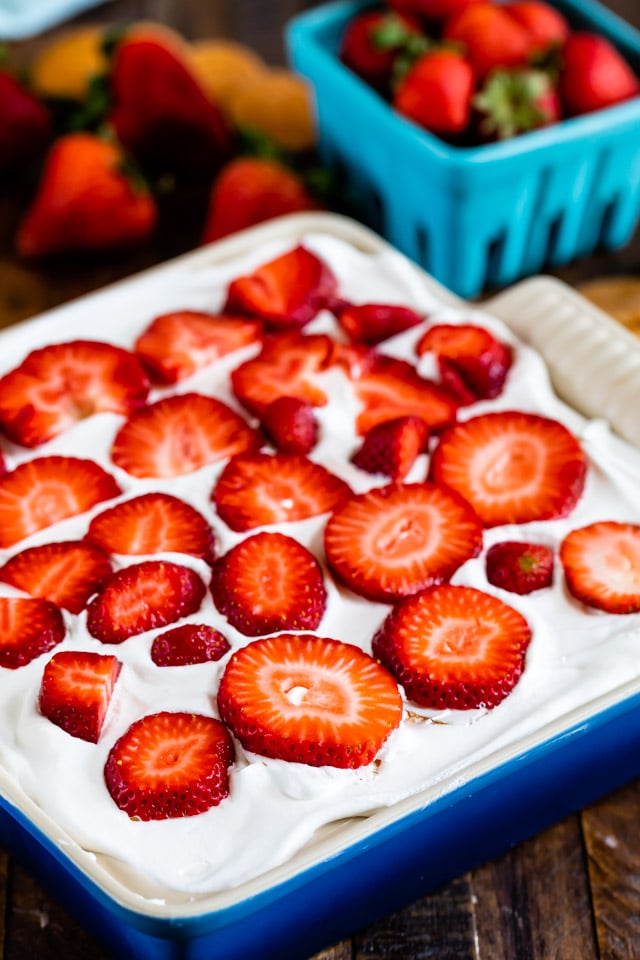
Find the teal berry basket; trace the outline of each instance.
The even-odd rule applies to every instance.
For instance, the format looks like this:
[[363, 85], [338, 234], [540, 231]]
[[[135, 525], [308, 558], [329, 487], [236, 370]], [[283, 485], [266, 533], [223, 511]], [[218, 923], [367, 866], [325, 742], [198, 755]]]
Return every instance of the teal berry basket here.
[[[321, 156], [358, 199], [358, 216], [452, 291], [468, 299], [488, 288], [507, 286], [517, 279], [551, 269], [600, 249], [621, 248], [631, 238], [640, 217], [640, 98], [501, 142], [472, 147], [452, 146], [395, 113], [384, 99], [338, 60], [339, 43], [348, 21], [372, 4], [355, 0], [340, 0], [305, 12], [289, 22], [286, 36], [290, 65], [311, 83], [315, 94]], [[555, 5], [566, 15], [574, 29], [595, 30], [607, 37], [640, 74], [640, 33], [594, 0], [557, 0]]]

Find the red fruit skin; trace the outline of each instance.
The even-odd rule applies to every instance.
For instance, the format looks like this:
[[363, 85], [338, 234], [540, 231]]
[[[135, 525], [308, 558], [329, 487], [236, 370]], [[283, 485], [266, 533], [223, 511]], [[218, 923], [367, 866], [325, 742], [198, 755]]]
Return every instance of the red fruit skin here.
[[0, 667], [16, 669], [25, 665], [62, 642], [65, 636], [65, 627], [61, 611], [54, 603], [38, 598], [16, 598], [0, 597]]
[[[398, 47], [380, 47], [376, 42], [375, 34], [388, 23], [390, 14], [387, 10], [374, 10], [358, 14], [350, 20], [343, 34], [339, 50], [339, 56], [343, 63], [368, 84], [381, 93], [388, 93], [394, 61]], [[405, 15], [398, 10], [396, 16], [400, 24], [410, 33], [414, 33], [419, 36], [422, 32], [419, 21], [414, 17]]]
[[506, 12], [504, 8], [488, 2], [480, 2], [466, 7], [454, 14], [446, 21], [443, 32], [444, 39], [462, 45], [465, 51], [464, 55], [471, 64], [477, 80], [482, 80], [493, 70], [498, 67], [514, 67], [526, 63], [531, 51], [531, 39], [529, 31]]
[[570, 25], [564, 16], [559, 10], [543, 0], [517, 0], [504, 5], [504, 9], [529, 32], [531, 39], [530, 51], [534, 56], [546, 53], [550, 48], [562, 46], [570, 34]]
[[219, 108], [209, 99], [177, 49], [162, 37], [137, 33], [126, 39], [117, 47], [111, 69], [110, 82], [113, 107], [109, 119], [120, 141], [133, 155], [144, 168], [156, 171], [170, 171], [180, 175], [209, 174], [226, 158], [231, 147], [231, 134]]
[[485, 561], [486, 576], [489, 583], [504, 590], [521, 595], [525, 595], [551, 586], [553, 581], [554, 565], [554, 553], [552, 548], [544, 544], [514, 541], [500, 541], [488, 549]]
[[493, 399], [501, 393], [513, 360], [511, 347], [494, 337], [487, 329], [471, 324], [436, 324], [429, 328], [416, 344], [416, 352], [419, 356], [431, 351], [435, 354], [443, 384], [449, 388], [462, 405], [484, 399]]
[[425, 451], [429, 435], [429, 428], [427, 423], [419, 417], [407, 416], [384, 422], [373, 427], [366, 435], [361, 446], [352, 457], [353, 465], [371, 474], [382, 474], [394, 481], [403, 481], [419, 455]]
[[68, 252], [118, 250], [144, 243], [156, 227], [157, 213], [155, 202], [145, 187], [133, 185], [123, 171], [124, 155], [120, 147], [89, 133], [70, 133], [57, 139], [47, 156], [37, 192], [18, 229], [16, 247], [20, 256], [35, 259]]
[[180, 666], [216, 661], [222, 658], [231, 648], [229, 642], [218, 630], [207, 624], [187, 624], [167, 630], [155, 638], [151, 646], [150, 655], [153, 662], [159, 667]]
[[319, 427], [312, 404], [305, 399], [289, 396], [280, 396], [266, 406], [262, 415], [262, 428], [280, 452], [288, 454], [297, 454], [306, 455], [312, 450], [318, 441]]
[[[114, 656], [74, 650], [58, 652], [49, 660], [43, 672], [38, 702], [41, 713], [71, 736], [93, 743], [98, 743], [114, 688], [123, 665]], [[69, 690], [68, 685], [74, 683], [66, 678], [76, 670], [82, 673], [83, 690]], [[91, 677], [95, 685], [89, 690], [85, 686]]]
[[474, 73], [466, 59], [456, 52], [443, 49], [423, 54], [410, 69], [397, 88], [392, 103], [396, 111], [432, 133], [446, 137], [458, 136], [467, 128], [471, 114], [471, 100], [474, 87]]
[[412, 309], [401, 305], [377, 304], [366, 304], [356, 305], [348, 303], [341, 303], [336, 311], [336, 319], [352, 343], [373, 346], [422, 322], [424, 317]]
[[559, 79], [559, 92], [566, 113], [570, 115], [582, 115], [623, 102], [640, 94], [640, 82], [630, 66], [612, 44], [602, 36], [587, 31], [573, 33], [567, 40], [563, 49], [563, 63]]
[[321, 206], [308, 191], [302, 181], [293, 171], [276, 161], [258, 157], [238, 157], [224, 166], [214, 182], [211, 190], [206, 220], [201, 243], [205, 244], [274, 218], [294, 213], [319, 210]]
[[45, 105], [20, 84], [16, 78], [6, 71], [0, 69], [0, 174], [5, 175], [15, 173], [39, 157], [46, 148], [52, 135], [53, 127], [51, 115]]
[[389, 0], [390, 6], [399, 11], [424, 17], [429, 20], [441, 21], [447, 18], [453, 14], [475, 3], [482, 2], [484, 0]]

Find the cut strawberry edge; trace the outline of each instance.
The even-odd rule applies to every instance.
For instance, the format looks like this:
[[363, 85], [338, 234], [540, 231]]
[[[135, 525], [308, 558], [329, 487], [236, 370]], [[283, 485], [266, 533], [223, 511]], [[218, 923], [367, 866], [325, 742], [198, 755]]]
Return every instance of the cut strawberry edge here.
[[145, 821], [197, 815], [222, 802], [229, 794], [228, 768], [234, 761], [234, 745], [226, 728], [215, 718], [196, 714], [164, 711], [145, 716], [134, 722], [111, 748], [104, 769], [105, 784], [113, 800], [130, 818]]
[[419, 706], [438, 710], [455, 709], [460, 710], [495, 707], [514, 689], [524, 669], [525, 654], [531, 638], [531, 629], [522, 614], [497, 598], [474, 588], [444, 584], [402, 600], [394, 607], [374, 637], [372, 644], [373, 655], [392, 673], [404, 688], [408, 698]]
[[114, 689], [122, 668], [121, 662], [114, 655], [105, 655], [84, 651], [68, 650], [55, 653], [48, 662], [43, 672], [38, 702], [41, 713], [71, 736], [97, 744], [100, 737]]
[[83, 541], [61, 541], [27, 548], [12, 556], [0, 569], [0, 581], [6, 582], [32, 596], [49, 600], [76, 615], [82, 611], [91, 597], [102, 588], [111, 577], [113, 572], [109, 558], [99, 546]]
[[231, 648], [229, 642], [223, 634], [212, 626], [207, 624], [186, 624], [166, 631], [157, 636], [152, 643], [150, 653], [152, 661], [158, 666], [162, 667], [192, 665], [220, 660]]
[[32, 598], [0, 597], [0, 667], [15, 669], [24, 666], [43, 654], [48, 652], [65, 639], [66, 630], [61, 611], [54, 603], [40, 598]]
[[569, 592], [580, 602], [611, 614], [628, 614], [640, 611], [640, 525], [613, 521], [600, 521], [572, 531], [562, 541], [559, 554]]
[[355, 768], [372, 762], [391, 733], [402, 721], [402, 703], [396, 683], [387, 671], [357, 646], [311, 634], [286, 634], [254, 641], [234, 653], [227, 664], [218, 691], [219, 713], [246, 749], [264, 756], [315, 766]]
[[525, 595], [551, 586], [553, 581], [554, 565], [554, 549], [547, 544], [516, 541], [501, 541], [492, 545], [487, 552], [485, 559], [486, 576], [489, 583], [501, 589], [521, 595]]

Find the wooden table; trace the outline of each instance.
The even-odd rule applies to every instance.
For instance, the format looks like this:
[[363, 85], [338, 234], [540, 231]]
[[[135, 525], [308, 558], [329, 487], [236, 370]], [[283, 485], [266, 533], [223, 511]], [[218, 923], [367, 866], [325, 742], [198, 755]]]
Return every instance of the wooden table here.
[[[446, 887], [318, 955], [317, 960], [359, 960], [381, 958], [420, 960], [629, 960], [640, 957], [640, 779], [511, 850], [497, 860], [465, 874]], [[11, 251], [12, 240], [22, 201], [0, 190], [0, 328], [196, 246], [201, 218], [182, 217], [179, 208], [164, 210], [164, 225], [154, 242], [141, 252], [107, 263], [78, 262], [41, 269], [18, 263]], [[313, 4], [298, 0], [116, 0], [78, 18], [85, 21], [156, 19], [174, 26], [187, 37], [228, 36], [252, 45], [272, 64], [283, 62], [282, 25], [290, 16]], [[2, 960], [21, 960], [28, 955], [43, 960], [106, 960], [107, 955], [38, 885], [23, 868], [0, 853], [0, 947]], [[626, 273], [640, 275], [640, 233], [624, 251], [591, 257], [556, 273], [572, 284], [596, 275]], [[639, 0], [607, 0], [610, 7], [640, 28]], [[40, 41], [35, 41], [19, 50], [26, 58]]]

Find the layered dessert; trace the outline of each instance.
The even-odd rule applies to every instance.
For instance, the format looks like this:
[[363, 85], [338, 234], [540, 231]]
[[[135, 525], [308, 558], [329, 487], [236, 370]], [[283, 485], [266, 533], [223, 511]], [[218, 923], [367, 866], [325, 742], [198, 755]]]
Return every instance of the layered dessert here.
[[294, 241], [274, 238], [230, 258], [169, 271], [70, 306], [45, 319], [5, 332], [0, 342], [0, 624], [0, 758], [7, 777], [70, 838], [144, 898], [181, 903], [254, 881], [345, 824], [427, 790], [443, 793], [462, 783], [472, 766], [637, 677], [640, 636], [640, 454], [614, 436], [605, 422], [588, 421], [554, 395], [542, 358], [488, 313], [440, 301], [419, 271], [392, 250], [365, 253], [336, 236], [317, 231]]

